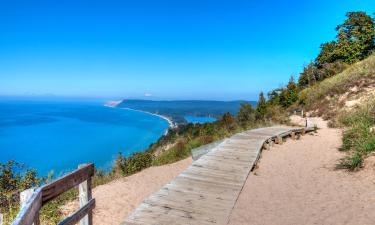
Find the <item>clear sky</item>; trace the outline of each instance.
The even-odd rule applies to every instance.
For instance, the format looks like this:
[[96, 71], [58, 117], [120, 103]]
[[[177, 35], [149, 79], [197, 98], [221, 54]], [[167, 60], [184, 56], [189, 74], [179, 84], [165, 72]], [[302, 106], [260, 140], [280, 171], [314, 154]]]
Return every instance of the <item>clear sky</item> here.
[[214, 0], [157, 0], [82, 1], [78, 0], [66, 1], [21, 1], [13, 0], [0, 2], [0, 95], [46, 95], [115, 98], [177, 99], [255, 100], [260, 91], [268, 91], [286, 83], [291, 74], [297, 76], [304, 66], [318, 54], [320, 43], [332, 40], [335, 35], [335, 26], [345, 20], [345, 12], [361, 10], [372, 14], [375, 10], [375, 0], [249, 0], [245, 1], [231, 0], [224, 1]]

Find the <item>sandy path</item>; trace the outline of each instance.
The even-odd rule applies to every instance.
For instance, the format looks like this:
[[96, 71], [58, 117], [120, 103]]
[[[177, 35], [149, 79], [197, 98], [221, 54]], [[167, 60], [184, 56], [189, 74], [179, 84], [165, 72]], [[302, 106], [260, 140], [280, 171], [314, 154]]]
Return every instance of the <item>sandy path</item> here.
[[[161, 188], [188, 167], [192, 162], [191, 158], [189, 158], [172, 164], [156, 167], [151, 167], [131, 176], [119, 179], [104, 185], [99, 186], [93, 189], [93, 196], [96, 200], [96, 206], [93, 219], [95, 225], [118, 225], [147, 197]], [[70, 211], [79, 207], [77, 201], [69, 203], [66, 207], [65, 205], [66, 210]]]
[[258, 169], [251, 173], [241, 193], [230, 218], [230, 225], [239, 225], [243, 224], [250, 225], [298, 225], [302, 224], [335, 225], [349, 224], [354, 225], [366, 225], [375, 224], [375, 180], [374, 159], [367, 160], [365, 169], [359, 172], [351, 173], [333, 169], [343, 154], [337, 150], [341, 143], [341, 132], [336, 129], [330, 129], [320, 123], [324, 128], [314, 135], [305, 135], [299, 141], [289, 140], [282, 145], [275, 146], [269, 151], [264, 151]]

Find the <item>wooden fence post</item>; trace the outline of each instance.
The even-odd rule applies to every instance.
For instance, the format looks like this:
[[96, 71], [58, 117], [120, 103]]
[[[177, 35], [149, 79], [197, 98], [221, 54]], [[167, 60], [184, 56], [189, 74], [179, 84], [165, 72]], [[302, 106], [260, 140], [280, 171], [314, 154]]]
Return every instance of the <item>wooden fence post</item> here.
[[277, 136], [275, 140], [276, 145], [277, 144], [281, 144], [279, 145], [283, 144], [283, 138], [281, 136]]
[[4, 219], [3, 214], [0, 213], [0, 225], [4, 224], [3, 223], [3, 217]]
[[[30, 188], [25, 190], [20, 193], [20, 204], [21, 208], [25, 205], [32, 196], [33, 195], [35, 190], [34, 188]], [[38, 212], [35, 216], [33, 225], [39, 225], [40, 223], [39, 213]], [[1, 225], [1, 222], [0, 224]]]
[[[86, 205], [92, 198], [91, 179], [91, 177], [89, 177], [89, 178], [80, 184], [79, 185], [79, 197], [80, 207], [82, 207]], [[90, 210], [87, 215], [80, 220], [80, 225], [91, 225], [93, 224], [92, 219], [92, 211]], [[82, 164], [77, 168], [81, 168], [85, 166], [86, 166], [86, 164]]]
[[266, 150], [270, 150], [270, 143], [266, 142], [263, 144], [263, 149]]
[[30, 199], [34, 192], [34, 188], [29, 188], [31, 189], [27, 189], [21, 192], [20, 195], [20, 204], [21, 208], [26, 204], [29, 199]]

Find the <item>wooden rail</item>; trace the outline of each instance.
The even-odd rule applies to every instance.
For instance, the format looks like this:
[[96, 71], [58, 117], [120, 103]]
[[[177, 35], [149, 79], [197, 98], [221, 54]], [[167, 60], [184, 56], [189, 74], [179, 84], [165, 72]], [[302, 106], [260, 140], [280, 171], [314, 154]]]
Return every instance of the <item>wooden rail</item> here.
[[80, 167], [71, 173], [66, 175], [55, 181], [38, 188], [25, 191], [21, 196], [29, 196], [21, 198], [21, 208], [19, 213], [11, 225], [32, 225], [30, 224], [38, 225], [40, 224], [39, 217], [39, 212], [42, 206], [67, 191], [78, 185], [79, 189], [80, 209], [60, 222], [59, 225], [67, 225], [76, 224], [79, 220], [81, 225], [92, 225], [92, 211], [95, 206], [95, 199], [92, 200], [91, 179], [94, 174], [94, 164], [86, 164], [78, 166]]

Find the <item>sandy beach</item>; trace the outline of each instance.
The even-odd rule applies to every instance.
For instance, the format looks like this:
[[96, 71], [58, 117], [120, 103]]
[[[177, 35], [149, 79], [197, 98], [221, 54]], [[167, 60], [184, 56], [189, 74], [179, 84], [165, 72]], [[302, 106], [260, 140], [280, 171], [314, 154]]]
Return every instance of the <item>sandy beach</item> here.
[[167, 121], [169, 125], [170, 129], [171, 128], [177, 127], [176, 126], [171, 119], [167, 117], [162, 115], [149, 112], [141, 110], [134, 109], [130, 108], [122, 107], [118, 107], [121, 109], [130, 110], [144, 113], [159, 117]]
[[342, 170], [336, 170], [335, 166], [345, 154], [337, 150], [341, 145], [341, 130], [327, 128], [326, 123], [320, 120], [316, 120], [321, 128], [317, 134], [303, 136], [301, 140], [288, 140], [282, 145], [276, 145], [269, 151], [263, 151], [259, 166], [249, 177], [232, 212], [229, 225], [298, 225], [302, 224], [335, 225], [349, 224], [354, 225], [367, 225], [374, 224], [375, 218], [375, 175], [374, 158], [367, 159], [364, 170], [352, 173]]

